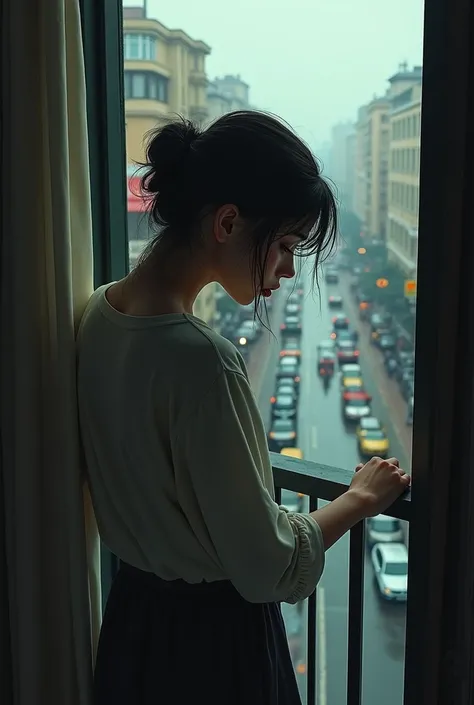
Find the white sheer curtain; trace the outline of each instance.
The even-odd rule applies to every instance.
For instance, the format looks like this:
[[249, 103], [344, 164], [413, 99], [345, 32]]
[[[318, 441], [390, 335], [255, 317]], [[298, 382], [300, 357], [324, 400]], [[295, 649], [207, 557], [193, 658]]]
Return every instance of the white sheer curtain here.
[[[90, 606], [92, 610], [93, 638], [98, 633], [100, 596], [98, 585], [97, 538], [90, 504], [84, 504], [75, 396], [75, 326], [93, 286], [92, 249], [84, 72], [79, 8], [77, 0], [6, 0], [2, 7], [1, 39], [2, 171], [1, 207], [1, 346], [0, 387], [1, 391], [0, 542], [0, 702], [4, 705], [85, 705], [91, 704], [92, 660]], [[87, 547], [92, 567], [88, 583]]]

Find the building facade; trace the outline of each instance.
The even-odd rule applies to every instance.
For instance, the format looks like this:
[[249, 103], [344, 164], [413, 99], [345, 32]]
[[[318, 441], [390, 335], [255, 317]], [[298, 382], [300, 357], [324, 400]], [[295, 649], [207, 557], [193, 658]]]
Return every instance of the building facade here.
[[389, 103], [386, 97], [374, 98], [368, 105], [365, 124], [365, 155], [364, 166], [366, 181], [364, 224], [364, 234], [370, 239], [380, 241], [386, 241], [386, 226], [388, 207], [387, 191], [388, 187], [389, 124]]
[[355, 126], [355, 150], [353, 208], [354, 212], [361, 222], [365, 222], [366, 212], [367, 190], [366, 156], [368, 136], [367, 129], [367, 106], [361, 106], [358, 110], [357, 119]]
[[352, 131], [345, 139], [346, 162], [345, 165], [345, 205], [348, 210], [355, 212], [355, 184], [356, 162], [356, 150], [357, 144], [355, 131]]
[[[139, 194], [139, 179], [135, 175], [137, 164], [144, 161], [144, 138], [148, 131], [167, 121], [172, 115], [179, 114], [203, 124], [208, 118], [207, 87], [208, 83], [204, 60], [211, 50], [205, 42], [192, 39], [183, 29], [171, 30], [155, 19], [147, 18], [144, 7], [123, 7], [124, 83], [128, 188], [128, 222], [130, 266], [135, 266], [141, 253], [153, 234], [148, 227], [147, 214], [143, 212], [143, 202]], [[195, 314], [211, 325], [215, 321], [215, 284], [209, 284], [198, 296], [195, 303]]]
[[157, 20], [146, 17], [144, 7], [123, 7], [124, 23], [123, 31], [124, 57], [124, 86], [126, 119], [127, 159], [128, 163], [141, 162], [144, 156], [143, 139], [147, 132], [174, 114], [178, 114], [203, 123], [208, 117], [206, 90], [208, 81], [206, 76], [205, 59], [212, 49], [204, 42], [192, 39], [185, 31], [169, 29]]
[[229, 112], [237, 110], [246, 110], [251, 109], [249, 98], [249, 85], [242, 80], [240, 76], [227, 75], [223, 77], [217, 77], [208, 83], [207, 90], [208, 121], [212, 121]]
[[402, 65], [398, 73], [391, 77], [392, 92], [390, 114], [389, 196], [389, 203], [387, 225], [387, 246], [389, 259], [409, 278], [415, 277], [416, 272], [418, 231], [419, 178], [420, 156], [422, 71], [421, 67], [415, 67], [412, 71], [408, 71], [406, 65]]
[[348, 170], [354, 170], [354, 165], [351, 161], [352, 155], [348, 151], [349, 144], [348, 140], [354, 133], [354, 125], [350, 121], [333, 125], [331, 132], [331, 148], [328, 171], [337, 188], [338, 196], [343, 205], [347, 207], [350, 199], [348, 179]]

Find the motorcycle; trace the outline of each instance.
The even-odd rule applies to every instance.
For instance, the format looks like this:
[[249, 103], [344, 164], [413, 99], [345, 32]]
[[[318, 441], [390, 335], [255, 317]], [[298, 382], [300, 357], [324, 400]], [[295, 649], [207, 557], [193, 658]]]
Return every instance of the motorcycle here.
[[330, 381], [334, 374], [334, 360], [325, 360], [319, 362], [318, 370], [320, 378], [322, 379], [324, 389], [327, 391], [330, 385]]

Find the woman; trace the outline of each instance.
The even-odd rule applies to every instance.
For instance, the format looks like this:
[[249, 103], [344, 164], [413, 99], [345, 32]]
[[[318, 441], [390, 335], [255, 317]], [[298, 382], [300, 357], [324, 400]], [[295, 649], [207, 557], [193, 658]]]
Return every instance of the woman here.
[[357, 522], [388, 507], [410, 482], [395, 460], [373, 459], [360, 469], [346, 494], [313, 514], [288, 513], [274, 502], [272, 475], [264, 426], [249, 384], [245, 364], [234, 346], [193, 315], [193, 301], [206, 284], [217, 281], [242, 306], [272, 295], [282, 278], [294, 277], [294, 256], [313, 255], [315, 271], [322, 256], [333, 248], [336, 231], [336, 202], [309, 149], [279, 120], [256, 111], [227, 114], [204, 131], [183, 120], [157, 130], [148, 141], [143, 189], [150, 201], [150, 219], [158, 234], [132, 274], [95, 292], [84, 315], [78, 341], [78, 383], [81, 426], [91, 491], [103, 542], [124, 562], [111, 590], [102, 627], [95, 676], [95, 703], [138, 705], [201, 702], [207, 705], [299, 705], [300, 701], [278, 603], [302, 601], [313, 592], [323, 570], [325, 550]]

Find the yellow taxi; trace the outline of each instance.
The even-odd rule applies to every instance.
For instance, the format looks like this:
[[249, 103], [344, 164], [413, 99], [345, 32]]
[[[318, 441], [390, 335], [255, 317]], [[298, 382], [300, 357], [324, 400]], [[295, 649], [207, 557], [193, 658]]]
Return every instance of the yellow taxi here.
[[301, 449], [300, 448], [292, 447], [281, 448], [280, 454], [288, 456], [293, 458], [302, 460], [303, 458], [303, 454]]
[[390, 445], [388, 437], [379, 419], [370, 416], [362, 419], [356, 431], [360, 454], [365, 457], [378, 456], [384, 458], [388, 456]]
[[346, 391], [350, 389], [357, 388], [363, 389], [363, 380], [361, 376], [354, 376], [343, 376], [341, 380], [341, 386], [343, 391]]
[[[288, 493], [288, 497], [286, 502], [283, 502], [289, 511], [302, 512], [304, 507], [303, 501], [304, 497], [303, 493]], [[280, 454], [293, 458], [301, 460], [303, 459], [303, 453], [300, 448], [292, 447], [281, 448]], [[293, 507], [292, 497], [296, 496], [296, 503]], [[285, 498], [282, 495], [282, 502]]]

